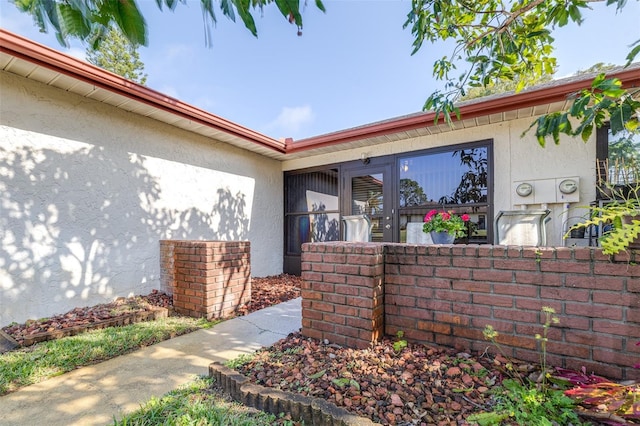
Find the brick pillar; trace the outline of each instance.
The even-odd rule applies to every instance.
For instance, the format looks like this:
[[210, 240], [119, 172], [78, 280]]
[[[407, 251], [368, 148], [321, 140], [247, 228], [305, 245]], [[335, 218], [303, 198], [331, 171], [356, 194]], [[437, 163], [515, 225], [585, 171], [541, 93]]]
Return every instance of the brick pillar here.
[[384, 330], [384, 300], [383, 289], [384, 267], [384, 246], [376, 243], [361, 243], [334, 242], [306, 244], [302, 245], [302, 277], [304, 281], [302, 289], [302, 334], [306, 336], [329, 341], [353, 348], [365, 348], [382, 337]]
[[173, 295], [175, 286], [174, 259], [174, 242], [172, 241], [160, 240], [160, 290], [169, 295]]
[[250, 242], [244, 241], [161, 241], [161, 273], [162, 285], [172, 288], [174, 308], [177, 313], [194, 317], [221, 318], [234, 314], [238, 308], [250, 301], [251, 295], [250, 252]]

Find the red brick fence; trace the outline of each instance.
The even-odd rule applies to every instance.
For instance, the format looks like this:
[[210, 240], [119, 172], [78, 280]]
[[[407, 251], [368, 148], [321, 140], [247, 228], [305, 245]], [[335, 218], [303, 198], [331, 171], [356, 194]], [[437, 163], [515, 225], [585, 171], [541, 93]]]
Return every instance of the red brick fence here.
[[624, 261], [610, 258], [596, 248], [533, 248], [467, 245], [433, 246], [401, 244], [351, 243], [305, 243], [302, 256], [303, 296], [302, 334], [352, 347], [366, 347], [384, 334], [393, 336], [401, 329], [407, 339], [481, 351], [490, 346], [481, 333], [488, 323], [500, 333], [498, 340], [511, 356], [522, 360], [539, 361], [535, 334], [542, 331], [541, 307], [548, 306], [554, 308], [561, 322], [549, 332], [548, 362], [552, 365], [575, 369], [585, 366], [588, 370], [615, 379], [640, 379], [640, 370], [631, 368], [640, 358], [640, 295], [640, 250], [626, 255]]
[[241, 306], [251, 301], [251, 293], [250, 245], [249, 241], [192, 241], [160, 240], [160, 254], [161, 290], [173, 296], [174, 310], [181, 314], [194, 317], [221, 318], [230, 316]]

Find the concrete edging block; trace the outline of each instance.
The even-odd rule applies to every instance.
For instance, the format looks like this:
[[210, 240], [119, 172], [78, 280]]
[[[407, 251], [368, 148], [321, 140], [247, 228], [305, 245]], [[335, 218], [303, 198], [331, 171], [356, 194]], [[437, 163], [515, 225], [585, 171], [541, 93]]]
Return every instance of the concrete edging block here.
[[308, 425], [319, 426], [369, 426], [380, 425], [368, 419], [351, 413], [325, 400], [265, 387], [249, 382], [248, 378], [217, 362], [209, 364], [209, 376], [215, 379], [224, 392], [228, 393], [234, 400], [243, 404], [272, 414], [289, 413], [294, 420], [303, 422]]

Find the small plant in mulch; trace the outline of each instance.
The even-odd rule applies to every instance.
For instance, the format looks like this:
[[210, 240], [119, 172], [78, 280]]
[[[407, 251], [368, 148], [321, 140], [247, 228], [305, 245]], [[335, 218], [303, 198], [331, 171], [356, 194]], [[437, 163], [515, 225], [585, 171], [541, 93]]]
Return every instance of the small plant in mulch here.
[[[602, 377], [586, 373], [586, 368], [581, 372], [558, 368], [552, 370], [548, 368], [546, 360], [549, 327], [559, 322], [552, 308], [543, 307], [542, 312], [544, 319], [543, 332], [535, 336], [540, 343], [541, 373], [534, 380], [521, 374], [517, 369], [511, 368], [510, 362], [506, 364], [510, 378], [505, 379], [493, 392], [496, 403], [491, 411], [471, 415], [467, 420], [476, 422], [481, 426], [508, 424], [545, 425], [562, 425], [573, 426], [589, 424], [592, 420], [604, 425], [617, 426], [637, 424], [634, 420], [640, 420], [640, 385], [623, 385], [612, 382]], [[484, 329], [484, 336], [508, 359], [497, 341], [498, 334], [490, 325]], [[582, 422], [579, 418], [586, 418], [590, 422]]]
[[408, 343], [407, 342], [404, 338], [404, 332], [400, 330], [396, 333], [396, 336], [397, 340], [393, 343], [393, 347], [396, 352], [399, 352], [406, 347]]

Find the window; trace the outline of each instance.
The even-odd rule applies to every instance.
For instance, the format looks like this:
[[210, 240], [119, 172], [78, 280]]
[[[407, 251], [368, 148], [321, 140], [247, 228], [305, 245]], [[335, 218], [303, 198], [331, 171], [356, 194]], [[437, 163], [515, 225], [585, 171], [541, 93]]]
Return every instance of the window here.
[[467, 242], [488, 242], [488, 224], [490, 197], [489, 185], [490, 177], [491, 143], [483, 142], [456, 147], [449, 147], [445, 150], [433, 150], [398, 159], [399, 180], [400, 241], [405, 243], [407, 223], [414, 222], [422, 222], [425, 214], [432, 209], [453, 211], [457, 214], [470, 214], [472, 227], [469, 231]]
[[308, 242], [336, 241], [340, 239], [338, 183], [338, 169], [328, 169], [303, 173], [285, 173], [285, 272], [299, 274], [300, 264], [301, 244]]
[[633, 133], [625, 132], [613, 135], [608, 126], [598, 129], [596, 154], [597, 158], [596, 176], [598, 185], [600, 189], [597, 195], [599, 199], [608, 198], [608, 194], [607, 187], [611, 188], [628, 186], [640, 182], [640, 133]]

